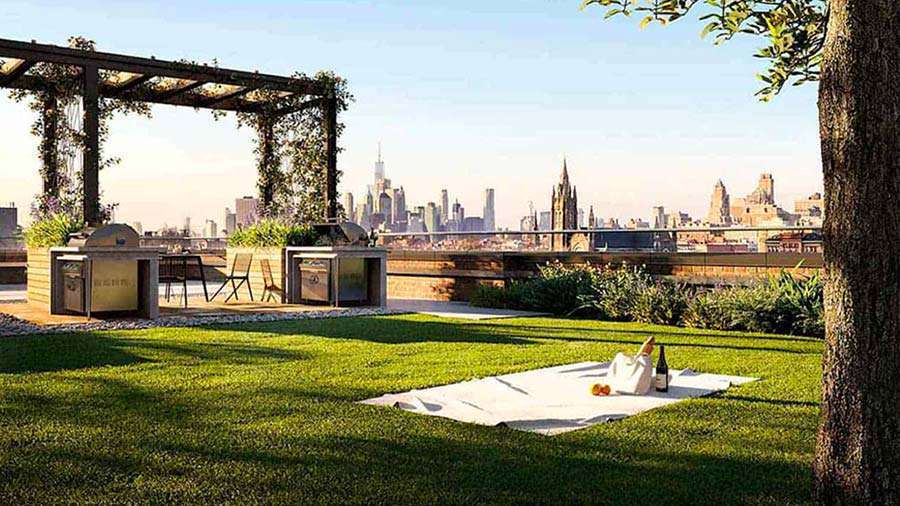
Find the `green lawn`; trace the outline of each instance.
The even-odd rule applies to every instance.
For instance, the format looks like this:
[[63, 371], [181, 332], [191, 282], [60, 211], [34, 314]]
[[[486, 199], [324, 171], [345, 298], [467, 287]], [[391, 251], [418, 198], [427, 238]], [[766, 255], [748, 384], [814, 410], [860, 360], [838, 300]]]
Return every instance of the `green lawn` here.
[[[485, 322], [459, 321], [409, 315], [251, 324], [204, 329], [161, 329], [0, 339], [0, 504], [165, 502], [250, 503], [291, 502], [344, 503], [619, 502], [623, 501], [801, 503], [810, 498], [810, 470], [818, 412], [821, 341], [801, 338], [753, 335], [565, 319], [520, 319]], [[577, 361], [610, 359], [616, 351], [631, 351], [651, 333], [666, 345], [670, 367], [760, 377], [764, 380], [730, 390], [724, 395], [689, 401], [608, 424], [553, 437], [468, 424], [352, 402], [380, 394]]]

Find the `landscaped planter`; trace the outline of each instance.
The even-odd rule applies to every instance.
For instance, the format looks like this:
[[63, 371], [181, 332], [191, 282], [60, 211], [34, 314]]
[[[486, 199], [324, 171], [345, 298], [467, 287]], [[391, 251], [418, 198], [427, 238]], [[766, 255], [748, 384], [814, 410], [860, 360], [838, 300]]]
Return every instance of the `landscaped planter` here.
[[[264, 281], [261, 260], [267, 259], [269, 263], [272, 273], [273, 282], [276, 287], [271, 296], [266, 292], [266, 300], [281, 303], [285, 303], [284, 284], [284, 247], [263, 247], [259, 248], [243, 247], [235, 247], [227, 246], [226, 251], [226, 266], [225, 271], [226, 275], [231, 274], [231, 270], [235, 256], [240, 253], [252, 254], [250, 273], [250, 281], [254, 300], [258, 301], [262, 299], [265, 286]], [[231, 292], [231, 283], [222, 290], [218, 300], [224, 300]], [[250, 300], [245, 286], [238, 291], [239, 300]], [[236, 276], [244, 273], [235, 273]]]
[[29, 303], [41, 305], [45, 306], [49, 309], [50, 303], [50, 253], [49, 248], [28, 248], [27, 253], [27, 299]]

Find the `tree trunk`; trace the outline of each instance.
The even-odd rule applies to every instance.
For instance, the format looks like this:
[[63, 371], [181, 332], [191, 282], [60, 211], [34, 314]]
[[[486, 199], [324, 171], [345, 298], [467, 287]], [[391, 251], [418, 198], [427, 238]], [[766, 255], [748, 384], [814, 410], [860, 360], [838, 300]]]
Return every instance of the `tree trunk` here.
[[820, 126], [825, 192], [826, 347], [823, 368], [823, 407], [815, 463], [815, 491], [817, 502], [831, 504], [900, 504], [900, 206], [900, 15], [899, 0], [829, 0], [830, 12], [819, 93]]

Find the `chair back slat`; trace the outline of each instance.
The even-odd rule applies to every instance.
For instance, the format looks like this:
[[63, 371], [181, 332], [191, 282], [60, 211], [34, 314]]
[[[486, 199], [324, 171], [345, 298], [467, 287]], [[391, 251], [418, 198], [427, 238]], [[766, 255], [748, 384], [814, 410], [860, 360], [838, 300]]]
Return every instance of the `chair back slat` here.
[[183, 276], [181, 263], [178, 259], [167, 257], [161, 257], [159, 260], [159, 280], [164, 282], [179, 281]]
[[237, 253], [235, 256], [232, 266], [232, 276], [239, 275], [248, 276], [250, 271], [252, 260], [252, 254], [246, 253]]
[[274, 282], [270, 264], [268, 259], [261, 259], [260, 264], [261, 268], [265, 287], [270, 287], [274, 285]]

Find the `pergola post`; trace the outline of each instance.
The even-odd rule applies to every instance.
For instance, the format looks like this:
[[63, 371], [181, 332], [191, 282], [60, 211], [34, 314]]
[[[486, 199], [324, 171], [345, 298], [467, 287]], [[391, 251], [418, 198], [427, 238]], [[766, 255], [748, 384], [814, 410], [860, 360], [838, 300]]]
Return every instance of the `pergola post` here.
[[83, 67], [83, 104], [84, 116], [83, 127], [84, 131], [83, 162], [83, 217], [87, 226], [91, 227], [100, 225], [99, 185], [99, 172], [100, 168], [99, 151], [99, 74], [97, 66], [88, 65]]
[[326, 167], [325, 196], [326, 204], [325, 217], [326, 221], [331, 221], [337, 219], [337, 101], [333, 92], [323, 101], [326, 138]]
[[42, 158], [42, 192], [44, 196], [59, 196], [58, 179], [59, 169], [58, 144], [58, 132], [60, 117], [59, 105], [57, 96], [51, 92], [47, 96], [41, 113], [43, 126], [41, 152]]
[[267, 215], [270, 210], [274, 201], [275, 185], [275, 174], [280, 168], [276, 166], [274, 152], [274, 127], [276, 119], [267, 113], [262, 113], [258, 115], [260, 141], [261, 157], [261, 166], [258, 168], [259, 172], [259, 181], [260, 203], [263, 210]]

